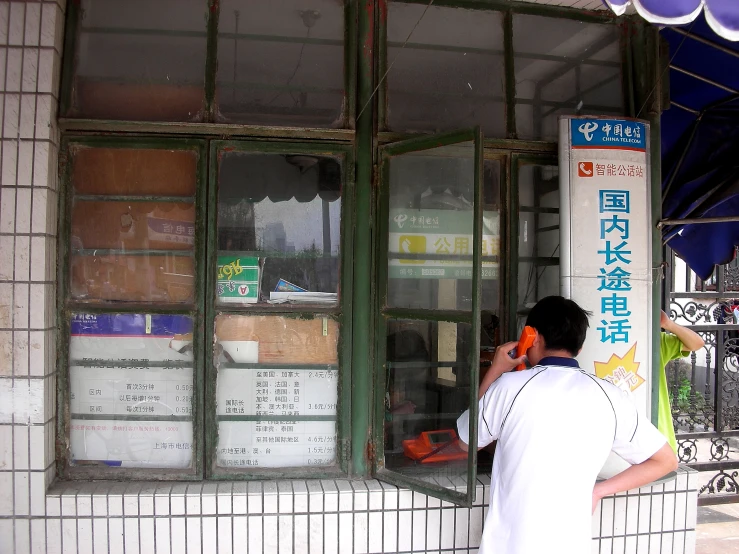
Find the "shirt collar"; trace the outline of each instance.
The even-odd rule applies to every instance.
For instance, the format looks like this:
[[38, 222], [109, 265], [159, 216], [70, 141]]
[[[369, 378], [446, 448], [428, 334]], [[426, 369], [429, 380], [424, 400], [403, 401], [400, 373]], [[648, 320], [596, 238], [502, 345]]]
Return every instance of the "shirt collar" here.
[[560, 366], [578, 368], [580, 367], [576, 359], [572, 358], [563, 357], [555, 356], [548, 356], [541, 359], [537, 365], [548, 366]]

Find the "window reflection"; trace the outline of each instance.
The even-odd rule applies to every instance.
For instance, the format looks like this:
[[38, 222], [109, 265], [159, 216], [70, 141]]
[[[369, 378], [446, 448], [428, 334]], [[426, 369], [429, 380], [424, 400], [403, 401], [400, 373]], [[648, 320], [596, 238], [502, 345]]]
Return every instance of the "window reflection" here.
[[262, 125], [288, 125], [308, 127], [343, 127], [342, 111], [344, 102], [344, 17], [343, 0], [221, 0], [218, 35], [218, 70], [216, 88], [219, 120]]
[[191, 121], [200, 119], [204, 101], [204, 84], [206, 53], [207, 2], [203, 0], [93, 0], [81, 0], [79, 37], [76, 42], [76, 60], [72, 104], [67, 115], [73, 117], [127, 120], [167, 121]]
[[518, 332], [522, 330], [528, 312], [539, 300], [547, 296], [560, 294], [559, 248], [560, 244], [559, 217], [559, 179], [557, 166], [533, 165], [521, 165], [518, 172], [519, 208], [518, 259]]
[[557, 121], [559, 115], [594, 114], [622, 114], [623, 105], [621, 75], [621, 58], [619, 46], [619, 26], [610, 24], [595, 24], [572, 20], [523, 15], [513, 15], [513, 38], [516, 94], [516, 129], [518, 138], [555, 141], [558, 135]]
[[[340, 161], [328, 156], [261, 154], [233, 152], [221, 155], [219, 179], [218, 225], [219, 270], [217, 294], [220, 302], [254, 303], [273, 302], [335, 304], [338, 296], [342, 170]], [[241, 286], [252, 287], [245, 295], [238, 292]]]
[[[397, 156], [390, 161], [390, 191], [388, 285], [387, 306], [430, 309], [472, 310], [473, 203], [474, 160], [468, 157], [466, 147], [432, 149], [420, 154]], [[482, 308], [497, 312], [499, 308], [500, 257], [500, 225], [499, 196], [500, 163], [496, 160], [485, 160], [483, 173]]]
[[387, 55], [388, 77], [387, 126], [394, 131], [422, 132], [451, 130], [480, 124], [487, 137], [505, 137], [505, 121], [502, 17], [500, 13], [396, 2], [390, 2], [388, 7], [387, 28]]

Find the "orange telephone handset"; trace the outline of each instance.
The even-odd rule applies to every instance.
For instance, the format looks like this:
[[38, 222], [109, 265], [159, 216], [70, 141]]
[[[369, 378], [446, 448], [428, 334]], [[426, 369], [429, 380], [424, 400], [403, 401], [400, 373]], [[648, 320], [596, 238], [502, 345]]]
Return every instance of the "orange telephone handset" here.
[[404, 440], [402, 444], [405, 456], [421, 463], [445, 462], [459, 460], [466, 460], [468, 457], [468, 453], [460, 448], [456, 432], [452, 429], [444, 429], [440, 430], [423, 432], [415, 439]]
[[[536, 337], [536, 330], [529, 326], [525, 326], [519, 340], [516, 352], [516, 358], [523, 356], [533, 344]], [[518, 371], [526, 369], [525, 363], [521, 363], [514, 369]]]

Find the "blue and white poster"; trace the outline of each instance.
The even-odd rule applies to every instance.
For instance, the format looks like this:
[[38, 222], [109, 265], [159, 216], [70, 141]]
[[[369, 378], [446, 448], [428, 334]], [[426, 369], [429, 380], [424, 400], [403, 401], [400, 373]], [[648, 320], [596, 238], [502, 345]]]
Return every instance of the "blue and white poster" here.
[[649, 174], [648, 123], [638, 120], [585, 117], [562, 117], [560, 121], [560, 161], [562, 277], [563, 293], [593, 313], [586, 342], [579, 358], [582, 367], [633, 394], [635, 402], [646, 415], [650, 415], [651, 321], [651, 218]]

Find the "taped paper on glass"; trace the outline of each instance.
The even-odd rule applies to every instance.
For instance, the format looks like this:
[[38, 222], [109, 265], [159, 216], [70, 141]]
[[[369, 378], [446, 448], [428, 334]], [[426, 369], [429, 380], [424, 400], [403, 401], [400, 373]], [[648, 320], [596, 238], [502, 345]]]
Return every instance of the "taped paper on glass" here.
[[70, 402], [71, 420], [70, 447], [73, 464], [100, 463], [112, 466], [132, 467], [182, 468], [190, 466], [192, 457], [192, 406], [193, 384], [192, 320], [186, 316], [139, 314], [75, 314], [71, 323], [70, 358]]

